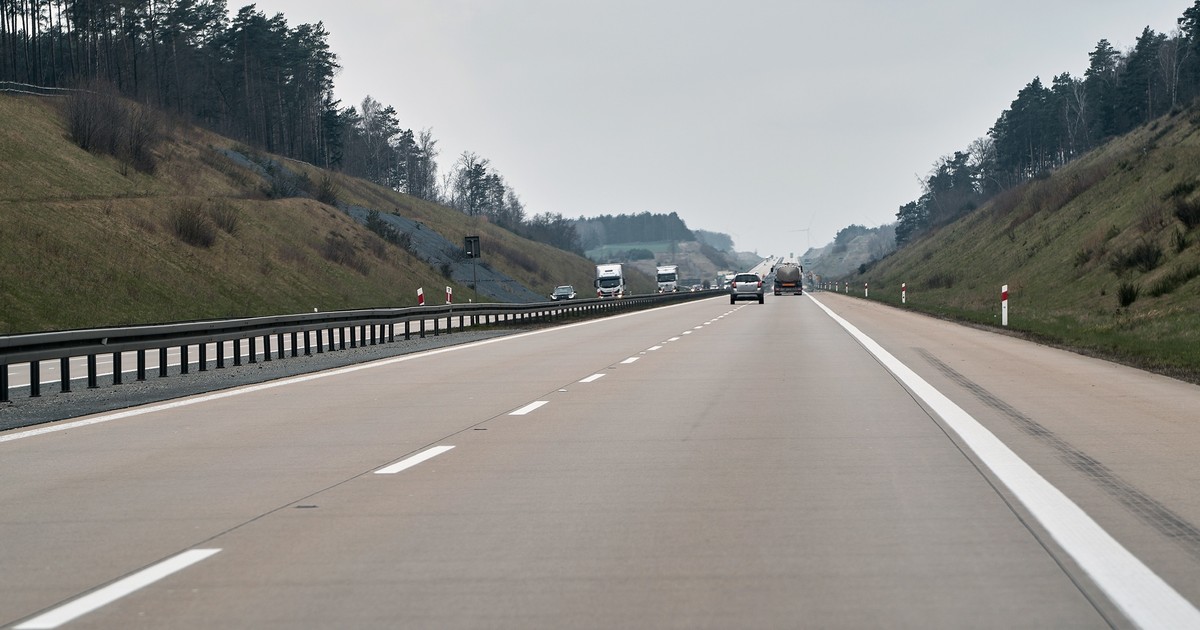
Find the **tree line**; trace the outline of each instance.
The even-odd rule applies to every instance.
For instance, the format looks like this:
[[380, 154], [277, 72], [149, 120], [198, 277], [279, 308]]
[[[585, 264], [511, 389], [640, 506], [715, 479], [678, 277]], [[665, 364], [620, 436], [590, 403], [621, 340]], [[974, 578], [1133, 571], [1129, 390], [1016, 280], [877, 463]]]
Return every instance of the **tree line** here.
[[1121, 52], [1103, 38], [1089, 54], [1089, 66], [1081, 78], [1065, 72], [1054, 77], [1048, 87], [1038, 76], [1019, 91], [1009, 108], [1003, 111], [986, 135], [964, 149], [939, 159], [923, 182], [923, 192], [918, 199], [902, 205], [897, 212], [896, 237], [898, 246], [907, 243], [930, 227], [947, 224], [1000, 193], [1049, 172], [1109, 140], [1163, 115], [1179, 110], [1200, 96], [1200, 0], [1196, 0], [1177, 20], [1177, 29], [1170, 34], [1158, 33], [1146, 26], [1131, 49]]
[[605, 245], [640, 242], [677, 241], [696, 241], [696, 237], [681, 218], [674, 212], [663, 214], [645, 211], [638, 214], [602, 215], [591, 218], [580, 217], [574, 221], [585, 251]]
[[333, 97], [334, 77], [340, 67], [322, 23], [290, 26], [282, 13], [269, 16], [249, 4], [231, 15], [225, 0], [0, 0], [0, 80], [54, 88], [78, 88], [88, 93], [112, 90], [127, 98], [185, 118], [257, 148], [349, 174], [425, 200], [448, 205], [470, 215], [485, 217], [504, 228], [567, 250], [582, 252], [573, 222], [553, 213], [528, 216], [517, 194], [487, 160], [465, 152], [445, 175], [439, 176], [437, 142], [429, 129], [416, 131], [401, 124], [395, 108], [367, 96], [357, 105], [344, 105]]

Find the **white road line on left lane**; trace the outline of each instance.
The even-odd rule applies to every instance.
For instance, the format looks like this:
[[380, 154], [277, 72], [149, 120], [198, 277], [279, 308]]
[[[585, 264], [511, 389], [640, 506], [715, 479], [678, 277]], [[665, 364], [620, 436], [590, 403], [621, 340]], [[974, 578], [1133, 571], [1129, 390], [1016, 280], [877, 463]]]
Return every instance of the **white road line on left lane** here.
[[540, 400], [531, 403], [509, 413], [508, 415], [516, 416], [525, 415], [535, 410], [548, 403], [550, 401]]
[[434, 447], [393, 464], [375, 471], [375, 474], [394, 474], [412, 467], [448, 451], [454, 448], [451, 444]]
[[194, 549], [182, 553], [41, 615], [19, 625], [15, 626], [15, 630], [38, 630], [53, 629], [137, 591], [172, 574], [218, 553], [221, 549]]
[[[134, 408], [118, 412], [0, 436], [0, 443], [8, 442], [159, 412], [296, 384], [423, 359], [444, 354], [474, 350], [487, 345], [517, 341], [529, 337], [555, 333], [580, 327], [596, 325], [615, 320], [641, 316], [654, 311], [646, 310], [510, 335], [410, 354], [257, 384], [239, 387], [214, 393], [181, 399], [166, 403]], [[660, 311], [678, 308], [695, 304], [691, 301], [652, 310]]]

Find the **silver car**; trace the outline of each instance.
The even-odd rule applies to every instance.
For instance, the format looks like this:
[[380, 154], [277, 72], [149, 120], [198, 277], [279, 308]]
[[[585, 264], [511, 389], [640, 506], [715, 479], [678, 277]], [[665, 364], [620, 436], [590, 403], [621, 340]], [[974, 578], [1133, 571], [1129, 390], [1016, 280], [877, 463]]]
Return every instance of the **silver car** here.
[[752, 300], [756, 299], [761, 305], [764, 301], [764, 291], [762, 278], [756, 274], [752, 273], [738, 273], [729, 285], [731, 305], [735, 303], [739, 300]]

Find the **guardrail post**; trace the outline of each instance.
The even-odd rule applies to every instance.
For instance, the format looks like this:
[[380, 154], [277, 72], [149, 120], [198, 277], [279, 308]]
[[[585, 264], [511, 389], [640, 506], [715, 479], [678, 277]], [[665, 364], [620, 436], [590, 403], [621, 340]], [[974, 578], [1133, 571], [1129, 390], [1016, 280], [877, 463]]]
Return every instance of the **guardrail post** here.
[[10, 402], [8, 391], [9, 387], [8, 364], [0, 364], [0, 403], [5, 402]]
[[208, 356], [207, 349], [207, 343], [203, 342], [198, 344], [197, 352], [198, 350], [198, 371], [202, 372], [207, 371], [207, 360]]
[[[189, 374], [189, 349], [187, 344], [185, 344], [180, 346], [180, 354], [181, 358], [180, 365], [180, 374]], [[237, 347], [235, 342], [235, 365], [237, 360], [236, 353]]]
[[284, 333], [276, 333], [277, 357], [279, 359], [284, 359], [286, 355], [285, 345], [284, 340]]
[[118, 385], [122, 384], [122, 353], [118, 351], [113, 353], [112, 364], [113, 362], [113, 385]]
[[161, 347], [159, 350], [159, 361], [158, 366], [160, 379], [168, 376], [168, 351], [167, 347]]
[[145, 349], [139, 349], [136, 354], [137, 370], [137, 381], [146, 381], [146, 353]]
[[323, 335], [325, 331], [320, 329], [315, 330], [316, 347], [316, 351], [319, 355], [324, 352], [324, 344]]
[[433, 319], [433, 332], [435, 337], [439, 335], [440, 318], [435, 316]]
[[306, 330], [303, 331], [304, 341], [304, 352], [305, 356], [311, 356], [310, 335], [310, 331]]
[[299, 356], [298, 345], [298, 333], [294, 331], [291, 334], [291, 357], [295, 358]]
[[39, 383], [40, 370], [38, 361], [30, 361], [30, 397], [40, 397], [40, 381]]
[[60, 391], [66, 393], [71, 391], [70, 376], [69, 357], [62, 357], [60, 360]]
[[216, 367], [219, 369], [225, 369], [225, 351], [224, 347], [225, 343], [224, 340], [219, 340], [216, 345]]
[[233, 340], [233, 366], [242, 366], [241, 357], [241, 338], [237, 338]]
[[96, 355], [90, 353], [87, 357], [87, 374], [88, 372], [87, 380], [89, 389], [94, 389], [98, 388], [97, 377], [97, 368]]
[[410, 331], [409, 320], [404, 321], [403, 337], [406, 341], [411, 339]]
[[425, 338], [425, 320], [423, 316], [420, 321], [419, 332], [419, 338]]
[[390, 322], [387, 324], [388, 328], [388, 343], [395, 343], [395, 322]]
[[257, 337], [252, 335], [248, 339], [248, 364], [258, 364], [257, 355]]
[[269, 333], [263, 335], [263, 349], [264, 361], [268, 362], [272, 361], [271, 337]]

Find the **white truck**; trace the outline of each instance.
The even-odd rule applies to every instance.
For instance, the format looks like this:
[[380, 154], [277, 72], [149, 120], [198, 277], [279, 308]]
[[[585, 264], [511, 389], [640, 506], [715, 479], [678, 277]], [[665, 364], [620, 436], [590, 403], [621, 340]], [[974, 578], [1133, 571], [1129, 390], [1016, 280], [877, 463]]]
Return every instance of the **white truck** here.
[[678, 291], [678, 265], [657, 266], [657, 284], [659, 293], [674, 292]]
[[597, 298], [623, 298], [625, 291], [625, 282], [623, 274], [623, 269], [621, 264], [604, 264], [596, 266], [596, 279], [594, 283], [597, 293]]

